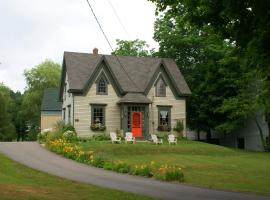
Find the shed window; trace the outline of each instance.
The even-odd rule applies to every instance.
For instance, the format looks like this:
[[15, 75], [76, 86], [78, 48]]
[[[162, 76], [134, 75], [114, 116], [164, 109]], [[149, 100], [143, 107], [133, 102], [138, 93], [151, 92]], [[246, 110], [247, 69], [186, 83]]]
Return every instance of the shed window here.
[[165, 97], [166, 95], [166, 85], [162, 78], [160, 78], [157, 83], [156, 86], [156, 96], [159, 97]]
[[106, 95], [107, 93], [107, 82], [106, 81], [103, 77], [101, 78], [100, 79], [97, 83], [97, 94], [102, 95]]

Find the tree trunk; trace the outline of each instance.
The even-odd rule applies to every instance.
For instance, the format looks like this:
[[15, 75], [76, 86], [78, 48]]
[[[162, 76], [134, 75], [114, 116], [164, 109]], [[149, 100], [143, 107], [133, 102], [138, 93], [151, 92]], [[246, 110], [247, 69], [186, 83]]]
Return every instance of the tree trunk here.
[[261, 140], [264, 150], [264, 151], [268, 151], [267, 150], [265, 142], [263, 135], [263, 132], [261, 127], [258, 121], [256, 116], [255, 115], [254, 120], [259, 131], [260, 136]]
[[207, 142], [210, 143], [211, 141], [211, 130], [209, 128], [207, 131]]
[[197, 133], [197, 140], [200, 141], [200, 130], [198, 130]]
[[267, 143], [267, 147], [269, 151], [270, 143], [270, 112], [266, 112], [265, 115], [265, 119], [267, 123], [268, 127], [268, 140], [266, 141]]

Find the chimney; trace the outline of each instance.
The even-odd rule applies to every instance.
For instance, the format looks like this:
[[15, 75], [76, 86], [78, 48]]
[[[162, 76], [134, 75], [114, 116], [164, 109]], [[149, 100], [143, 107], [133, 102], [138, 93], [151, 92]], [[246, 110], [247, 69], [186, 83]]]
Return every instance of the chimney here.
[[96, 55], [98, 54], [98, 48], [94, 48], [93, 50], [93, 54]]

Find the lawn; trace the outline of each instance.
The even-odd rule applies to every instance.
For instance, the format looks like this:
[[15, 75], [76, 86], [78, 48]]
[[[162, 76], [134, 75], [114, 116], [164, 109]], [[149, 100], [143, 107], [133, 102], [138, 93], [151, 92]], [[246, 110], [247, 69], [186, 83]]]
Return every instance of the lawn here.
[[201, 142], [182, 140], [175, 146], [170, 146], [167, 144], [156, 146], [156, 145], [143, 142], [138, 142], [135, 144], [112, 144], [108, 141], [93, 141], [85, 143], [80, 143], [80, 145], [85, 151], [92, 150], [97, 154], [101, 154], [108, 159], [126, 162], [131, 165], [147, 164], [154, 160], [156, 168], [157, 167], [163, 164], [176, 165], [183, 169], [185, 176], [185, 183], [200, 186], [212, 188], [248, 192], [252, 192], [270, 195], [270, 153], [254, 152], [238, 150]]
[[110, 189], [80, 183], [60, 178], [53, 176], [28, 168], [9, 159], [1, 154], [0, 155], [0, 199], [3, 200], [57, 200], [61, 199], [68, 200], [103, 200], [126, 199], [131, 200], [152, 199], [145, 197], [128, 193]]

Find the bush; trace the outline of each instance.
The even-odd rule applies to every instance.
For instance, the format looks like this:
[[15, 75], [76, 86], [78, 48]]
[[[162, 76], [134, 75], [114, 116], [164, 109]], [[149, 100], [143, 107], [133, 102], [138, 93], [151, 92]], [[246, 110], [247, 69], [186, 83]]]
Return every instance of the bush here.
[[183, 133], [184, 127], [183, 122], [181, 120], [177, 120], [176, 124], [173, 129], [176, 133], [177, 131], [177, 133], [180, 138], [183, 137]]
[[92, 139], [96, 141], [101, 141], [110, 140], [110, 136], [109, 135], [105, 133], [100, 133], [102, 134], [96, 134], [92, 136]]
[[75, 132], [73, 131], [68, 130], [63, 133], [63, 138], [69, 142], [73, 142], [77, 141], [77, 136]]
[[97, 155], [93, 156], [94, 157], [90, 160], [90, 164], [91, 164], [96, 167], [101, 168], [103, 168], [105, 163], [105, 158], [103, 156], [99, 155]]
[[139, 165], [141, 166], [135, 165], [134, 169], [132, 170], [132, 174], [142, 176], [148, 177], [152, 177], [153, 175], [153, 173], [151, 167], [147, 165]]
[[114, 162], [110, 161], [106, 161], [104, 164], [103, 168], [106, 170], [113, 170], [114, 166]]
[[68, 124], [64, 125], [64, 127], [62, 129], [63, 134], [64, 132], [71, 131], [75, 133], [76, 134], [77, 134], [75, 129], [71, 124]]
[[49, 132], [46, 137], [46, 143], [51, 142], [49, 141], [54, 141], [60, 139], [62, 139], [63, 133], [59, 131], [52, 131], [54, 132]]
[[155, 174], [155, 178], [162, 180], [169, 181], [176, 181], [183, 182], [184, 180], [184, 174], [181, 168], [179, 167], [170, 167], [166, 165], [162, 165], [158, 170], [157, 174], [156, 172]]
[[124, 173], [129, 173], [130, 171], [130, 166], [127, 164], [120, 161], [118, 162], [113, 163], [113, 167], [112, 170], [117, 172]]

